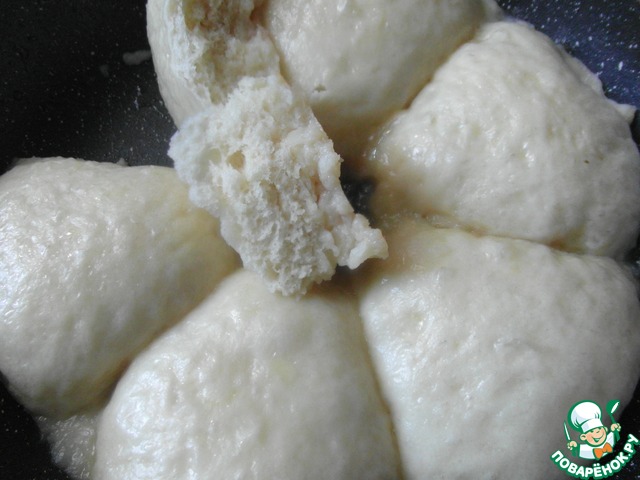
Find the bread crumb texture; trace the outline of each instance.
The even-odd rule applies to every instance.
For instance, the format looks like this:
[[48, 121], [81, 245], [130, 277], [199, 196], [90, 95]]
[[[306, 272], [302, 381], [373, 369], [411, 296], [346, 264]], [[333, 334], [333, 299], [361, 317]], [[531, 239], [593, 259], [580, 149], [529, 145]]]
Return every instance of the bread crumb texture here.
[[334, 152], [332, 144], [315, 118], [302, 93], [293, 90], [280, 74], [280, 58], [266, 30], [251, 19], [258, 3], [251, 1], [228, 2], [157, 0], [148, 4], [149, 36], [162, 93], [180, 129], [171, 144], [169, 153], [181, 178], [191, 186], [191, 200], [220, 219], [223, 237], [240, 255], [245, 267], [261, 274], [271, 290], [287, 295], [304, 293], [310, 284], [331, 278], [338, 264], [354, 268], [368, 258], [386, 256], [386, 244], [379, 231], [370, 228], [367, 219], [354, 212], [339, 184], [341, 158]]
[[190, 196], [193, 202], [220, 218], [223, 238], [240, 254], [245, 267], [262, 274], [271, 289], [287, 295], [302, 293], [313, 283], [331, 278], [337, 264], [355, 268], [368, 258], [386, 256], [386, 244], [379, 231], [370, 228], [366, 218], [355, 213], [343, 192], [339, 181], [340, 159], [308, 106], [297, 97], [280, 76], [271, 76], [263, 78], [243, 78], [224, 104], [215, 105], [188, 119], [172, 140], [169, 152], [179, 176], [190, 185]]

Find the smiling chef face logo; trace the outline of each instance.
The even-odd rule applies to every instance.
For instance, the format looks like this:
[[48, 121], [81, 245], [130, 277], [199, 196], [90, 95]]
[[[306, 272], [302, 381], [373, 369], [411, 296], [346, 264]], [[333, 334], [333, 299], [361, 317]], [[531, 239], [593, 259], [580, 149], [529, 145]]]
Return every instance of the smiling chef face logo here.
[[[610, 427], [606, 426], [603, 420], [603, 411], [598, 404], [592, 401], [582, 401], [577, 403], [570, 408], [567, 415], [567, 420], [564, 424], [564, 433], [567, 442], [566, 446], [572, 456], [587, 460], [595, 461], [591, 466], [578, 465], [570, 460], [559, 450], [554, 453], [551, 458], [559, 468], [575, 478], [588, 479], [595, 479], [606, 478], [621, 470], [631, 459], [635, 453], [635, 447], [640, 441], [633, 435], [629, 434], [621, 453], [614, 453], [614, 448], [621, 435], [621, 425], [615, 420], [614, 416], [620, 405], [619, 400], [611, 400], [606, 406], [605, 411], [610, 421]], [[577, 433], [571, 435], [568, 426]]]
[[605, 426], [602, 421], [602, 411], [596, 403], [589, 401], [579, 402], [570, 409], [567, 416], [567, 420], [571, 427], [579, 433], [580, 444], [571, 438], [565, 422], [565, 434], [568, 442], [567, 447], [573, 455], [581, 458], [598, 460], [604, 456], [613, 452], [613, 447], [620, 437], [620, 424], [615, 422], [613, 415], [619, 405], [619, 401], [613, 400], [606, 405], [611, 421], [610, 429]]

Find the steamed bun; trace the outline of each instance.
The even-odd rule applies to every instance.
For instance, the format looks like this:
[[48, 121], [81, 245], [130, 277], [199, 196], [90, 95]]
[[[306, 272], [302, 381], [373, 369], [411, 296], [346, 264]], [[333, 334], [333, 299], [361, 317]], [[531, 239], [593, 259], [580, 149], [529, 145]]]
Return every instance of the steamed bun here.
[[0, 178], [0, 368], [12, 391], [22, 403], [35, 413], [60, 418], [101, 402], [129, 360], [160, 332], [179, 320], [209, 294], [221, 279], [237, 267], [238, 261], [234, 253], [219, 237], [217, 220], [189, 202], [186, 189], [172, 169], [160, 167], [127, 167], [70, 159], [57, 158], [21, 163]]
[[51, 457], [54, 463], [60, 467], [75, 480], [92, 480], [93, 467], [95, 460], [95, 453], [97, 430], [97, 424], [102, 410], [98, 408], [93, 410], [84, 412], [62, 419], [55, 419], [41, 416], [36, 418], [38, 425], [43, 436], [49, 444], [51, 449]]
[[240, 254], [245, 267], [262, 275], [272, 290], [287, 295], [303, 295], [310, 285], [331, 278], [338, 264], [354, 268], [369, 258], [386, 256], [386, 244], [379, 231], [371, 228], [365, 217], [355, 213], [340, 185], [340, 158], [300, 93], [284, 81], [279, 72], [279, 58], [266, 31], [251, 19], [256, 3], [252, 1], [151, 0], [147, 6], [149, 38], [163, 96], [179, 127], [169, 151], [179, 175], [189, 185], [192, 202], [220, 218], [223, 238]]
[[564, 253], [526, 241], [474, 236], [461, 230], [432, 228], [423, 220], [403, 220], [387, 232], [391, 256], [385, 262], [375, 261], [366, 267], [363, 277], [356, 277], [365, 332], [384, 396], [389, 405], [407, 478], [545, 479], [562, 477], [548, 456], [567, 445], [562, 426], [570, 406], [581, 400], [592, 399], [602, 405], [613, 398], [621, 400], [623, 405], [631, 398], [640, 372], [640, 313], [635, 282], [627, 272], [609, 258]]
[[398, 461], [387, 413], [380, 399], [367, 354], [356, 306], [350, 298], [338, 289], [320, 288], [297, 300], [270, 293], [256, 274], [241, 270], [224, 281], [216, 292], [181, 323], [158, 340], [135, 360], [118, 385], [98, 424], [95, 480], [219, 478], [268, 479], [388, 479], [397, 477]]
[[373, 209], [378, 214], [407, 210], [432, 218], [447, 225], [458, 225], [475, 232], [536, 241], [569, 251], [620, 257], [635, 245], [640, 214], [640, 155], [631, 135], [629, 124], [633, 111], [631, 107], [614, 104], [604, 96], [599, 80], [580, 63], [555, 46], [550, 39], [527, 25], [513, 22], [495, 22], [483, 26], [474, 39], [457, 50], [407, 109], [381, 129], [363, 162], [363, 172], [378, 180]]
[[223, 103], [228, 95], [233, 91], [240, 80], [248, 76], [255, 78], [279, 74], [280, 69], [278, 54], [266, 31], [251, 20], [252, 13], [262, 0], [148, 0], [146, 7], [147, 15], [147, 34], [160, 90], [164, 102], [176, 125], [180, 127], [188, 117], [214, 104]]

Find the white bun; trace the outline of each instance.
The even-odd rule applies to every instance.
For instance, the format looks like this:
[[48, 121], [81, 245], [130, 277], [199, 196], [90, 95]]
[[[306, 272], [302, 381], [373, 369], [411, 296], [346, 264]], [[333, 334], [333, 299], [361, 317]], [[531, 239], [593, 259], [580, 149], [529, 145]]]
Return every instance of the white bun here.
[[78, 160], [58, 158], [21, 163], [0, 178], [0, 301], [0, 369], [7, 379], [11, 390], [23, 404], [36, 413], [58, 417], [66, 416], [102, 401], [129, 360], [160, 332], [178, 321], [213, 290], [221, 278], [237, 267], [237, 257], [221, 239], [215, 219], [189, 202], [186, 190], [172, 169], [160, 167], [126, 167]]
[[562, 51], [547, 37], [522, 23], [496, 22], [481, 28], [474, 40], [458, 49], [413, 102], [410, 108], [380, 130], [380, 137], [370, 148], [363, 169], [378, 180], [373, 209], [379, 214], [408, 210], [481, 233], [536, 241], [569, 251], [620, 257], [633, 247], [637, 237], [640, 212], [640, 157], [629, 128], [629, 107], [615, 104], [604, 96], [599, 80], [580, 63]]
[[368, 258], [386, 256], [386, 245], [379, 231], [370, 228], [367, 220], [354, 212], [340, 186], [340, 159], [300, 93], [292, 89], [279, 74], [279, 58], [266, 31], [251, 19], [257, 1], [151, 0], [148, 5], [149, 37], [163, 95], [175, 117], [180, 129], [173, 139], [170, 154], [182, 179], [190, 185], [191, 201], [221, 219], [223, 237], [240, 255], [245, 267], [262, 275], [272, 290], [287, 295], [303, 295], [310, 284], [331, 278], [338, 264], [355, 268]]
[[549, 456], [567, 446], [562, 427], [570, 407], [577, 401], [590, 398], [603, 406], [611, 399], [620, 399], [623, 405], [631, 399], [640, 371], [640, 312], [634, 279], [610, 258], [567, 254], [526, 241], [479, 237], [455, 229], [435, 229], [422, 220], [404, 220], [387, 233], [391, 255], [386, 262], [373, 261], [358, 282], [365, 330], [384, 395], [391, 411], [407, 478], [545, 479], [563, 477]]
[[335, 289], [319, 289], [298, 300], [271, 294], [256, 274], [241, 270], [224, 281], [216, 292], [178, 326], [157, 341], [134, 362], [119, 384], [99, 423], [95, 480], [131, 480], [176, 478], [335, 479], [386, 479], [397, 477], [398, 462], [388, 415], [380, 399], [367, 354], [356, 306], [347, 296]]

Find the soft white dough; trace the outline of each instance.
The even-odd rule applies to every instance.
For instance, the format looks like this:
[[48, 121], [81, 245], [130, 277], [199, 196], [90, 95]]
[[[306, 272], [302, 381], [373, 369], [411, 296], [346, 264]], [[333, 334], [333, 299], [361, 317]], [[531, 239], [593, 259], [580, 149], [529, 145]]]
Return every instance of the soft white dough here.
[[634, 280], [616, 263], [609, 258], [569, 254], [527, 241], [480, 237], [459, 230], [433, 228], [424, 220], [406, 219], [386, 232], [391, 253], [387, 262], [373, 261], [356, 280], [365, 330], [385, 399], [389, 404], [407, 479], [538, 479], [565, 478], [549, 458], [557, 449], [567, 453], [563, 426], [570, 406], [589, 398], [604, 407], [610, 399], [620, 399], [623, 406], [631, 397], [640, 372], [640, 311]]
[[581, 64], [554, 45], [549, 38], [523, 23], [495, 22], [482, 27], [474, 39], [457, 50], [413, 102], [411, 107], [382, 128], [362, 163], [363, 173], [371, 175], [378, 180], [373, 208], [378, 214], [406, 210], [428, 216], [478, 232], [536, 241], [571, 251], [619, 257], [632, 247], [637, 237], [640, 212], [640, 157], [628, 124], [630, 107], [617, 105], [605, 98], [599, 80]]
[[101, 401], [110, 390], [118, 375], [134, 355], [162, 330], [178, 321], [212, 291], [220, 280], [238, 266], [236, 254], [221, 240], [216, 219], [189, 202], [186, 188], [172, 169], [161, 167], [128, 167], [71, 159], [56, 158], [21, 163], [0, 178], [0, 371], [6, 376], [10, 389], [24, 405], [35, 413], [61, 419]]
[[175, 123], [180, 127], [188, 117], [214, 104], [224, 102], [227, 95], [233, 91], [238, 81], [245, 77], [260, 77], [278, 74], [280, 70], [278, 54], [266, 31], [252, 22], [251, 14], [263, 0], [148, 0], [147, 5], [147, 32], [161, 95]]
[[381, 401], [368, 356], [356, 305], [348, 295], [332, 287], [314, 290], [298, 301], [270, 293], [257, 275], [242, 269], [224, 281], [217, 291], [180, 324], [159, 339], [135, 360], [118, 385], [101, 418], [98, 428], [95, 480], [119, 480], [215, 478], [270, 479], [397, 479], [398, 462], [388, 415]]
[[286, 0], [149, 0], [147, 4], [147, 31], [162, 97], [174, 121], [180, 127], [188, 117], [224, 99], [244, 76], [259, 77], [283, 73], [290, 82], [305, 93], [314, 112], [342, 155], [354, 154], [362, 146], [372, 126], [382, 121], [394, 111], [403, 107], [429, 79], [437, 67], [463, 42], [469, 39], [482, 22], [499, 16], [499, 9], [493, 0], [456, 0], [448, 2], [413, 0], [363, 2], [359, 0], [341, 0], [306, 2]]
[[97, 409], [92, 411], [57, 420], [46, 417], [37, 417], [36, 420], [43, 436], [50, 445], [52, 461], [61, 468], [75, 480], [92, 480], [92, 474], [95, 457], [95, 449], [97, 425], [101, 409]]
[[311, 284], [331, 278], [337, 265], [357, 266], [368, 258], [386, 256], [386, 245], [379, 231], [370, 228], [365, 217], [355, 214], [340, 185], [340, 158], [301, 94], [284, 81], [279, 71], [279, 58], [266, 31], [252, 20], [251, 16], [259, 0], [151, 0], [148, 4], [148, 34], [162, 95], [180, 130], [172, 140], [170, 154], [182, 179], [189, 184], [192, 201], [220, 219], [224, 238], [241, 256], [244, 266], [262, 275], [273, 290], [288, 295], [302, 295]]
[[430, 79], [436, 69], [461, 44], [469, 39], [481, 23], [496, 16], [498, 9], [493, 0], [456, 0], [444, 2], [439, 0], [267, 0], [258, 11], [258, 20], [269, 32], [279, 52], [284, 76], [305, 93], [316, 116], [334, 143], [337, 152], [348, 158], [357, 154], [364, 144], [372, 128], [406, 105]]
[[220, 218], [222, 236], [240, 255], [245, 267], [261, 275], [271, 290], [287, 295], [302, 295], [312, 284], [331, 278], [338, 264], [354, 269], [369, 258], [385, 258], [386, 244], [379, 230], [372, 229], [364, 216], [356, 214], [343, 192], [339, 179], [341, 160], [307, 105], [295, 96], [280, 76], [255, 79], [248, 77], [239, 82], [224, 104], [214, 106], [188, 119], [171, 141], [169, 152], [179, 176], [190, 185], [190, 197], [194, 203]]

